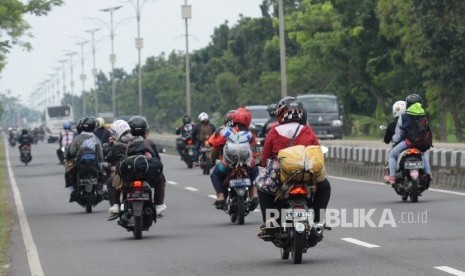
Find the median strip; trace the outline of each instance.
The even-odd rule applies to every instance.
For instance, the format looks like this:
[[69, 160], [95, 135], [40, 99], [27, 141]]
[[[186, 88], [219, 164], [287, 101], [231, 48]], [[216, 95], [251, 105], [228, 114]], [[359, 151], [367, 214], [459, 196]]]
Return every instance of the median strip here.
[[357, 245], [369, 248], [376, 248], [380, 247], [380, 246], [373, 244], [368, 243], [352, 238], [340, 238], [343, 240]]

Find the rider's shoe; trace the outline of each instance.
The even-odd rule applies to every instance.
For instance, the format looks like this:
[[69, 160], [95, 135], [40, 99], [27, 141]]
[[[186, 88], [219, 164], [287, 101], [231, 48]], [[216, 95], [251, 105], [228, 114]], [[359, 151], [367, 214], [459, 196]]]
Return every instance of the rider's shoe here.
[[155, 207], [156, 213], [157, 215], [161, 215], [164, 210], [166, 210], [167, 206], [164, 204], [160, 204], [162, 205], [156, 205]]
[[223, 209], [225, 204], [225, 200], [215, 200], [214, 204], [217, 210], [218, 209]]
[[252, 197], [249, 207], [249, 211], [253, 211], [257, 208], [259, 201], [260, 200], [256, 197], [254, 197], [253, 199]]
[[395, 176], [386, 175], [385, 177], [384, 175], [384, 179], [386, 183], [392, 184], [396, 183], [396, 179]]

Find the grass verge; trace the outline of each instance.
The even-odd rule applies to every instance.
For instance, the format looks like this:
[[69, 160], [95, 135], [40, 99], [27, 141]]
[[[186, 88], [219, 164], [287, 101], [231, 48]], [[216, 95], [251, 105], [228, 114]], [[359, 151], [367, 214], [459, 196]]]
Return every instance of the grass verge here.
[[5, 151], [4, 137], [0, 137], [0, 275], [7, 275], [7, 270], [6, 266], [8, 264], [7, 255], [6, 255], [8, 247], [10, 243], [10, 234], [12, 222], [11, 217], [11, 210], [9, 205], [8, 196], [8, 189], [9, 189], [7, 176], [6, 172]]

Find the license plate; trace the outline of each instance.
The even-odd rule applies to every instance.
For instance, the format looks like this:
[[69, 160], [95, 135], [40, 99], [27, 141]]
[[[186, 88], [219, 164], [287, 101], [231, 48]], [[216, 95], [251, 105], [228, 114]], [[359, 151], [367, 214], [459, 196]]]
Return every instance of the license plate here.
[[404, 165], [405, 169], [417, 169], [424, 168], [423, 161], [419, 160], [415, 161], [406, 161]]
[[250, 186], [251, 184], [251, 182], [249, 178], [245, 178], [243, 179], [231, 179], [229, 182], [229, 187], [237, 187]]
[[127, 196], [127, 200], [130, 201], [144, 201], [149, 200], [149, 194], [147, 193], [128, 193]]
[[285, 211], [286, 216], [286, 220], [297, 221], [304, 221], [309, 219], [310, 217], [311, 219], [311, 213], [310, 215], [309, 211], [302, 209], [289, 209]]
[[199, 150], [202, 152], [208, 152], [212, 150], [208, 147], [203, 147]]

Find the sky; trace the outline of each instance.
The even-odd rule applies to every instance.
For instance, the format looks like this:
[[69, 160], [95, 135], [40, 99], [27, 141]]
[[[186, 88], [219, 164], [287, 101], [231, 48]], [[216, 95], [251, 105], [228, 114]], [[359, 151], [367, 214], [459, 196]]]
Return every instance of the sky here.
[[[70, 83], [70, 59], [67, 53], [77, 52], [72, 57], [73, 63], [74, 95], [80, 95], [83, 83], [78, 79], [82, 71], [81, 60], [81, 46], [77, 45], [80, 41], [89, 41], [84, 47], [84, 72], [87, 76], [85, 83], [86, 90], [93, 87], [92, 73], [93, 61], [91, 34], [85, 31], [100, 28], [95, 33], [95, 58], [96, 68], [108, 75], [111, 69], [109, 56], [111, 52], [110, 25], [110, 13], [99, 10], [122, 5], [113, 15], [115, 37], [113, 42], [116, 59], [115, 68], [123, 68], [129, 73], [138, 64], [138, 53], [134, 43], [137, 33], [136, 8], [130, 4], [136, 5], [137, 0], [65, 0], [63, 6], [54, 8], [47, 16], [35, 17], [27, 15], [25, 19], [31, 26], [30, 32], [34, 38], [23, 38], [32, 43], [33, 50], [29, 52], [16, 47], [7, 55], [7, 65], [0, 74], [0, 93], [11, 91], [10, 95], [18, 97], [23, 104], [34, 103], [33, 92], [38, 91], [44, 81], [49, 80], [55, 84], [57, 80], [61, 91], [63, 84], [63, 63], [65, 67], [65, 82], [69, 91]], [[143, 45], [141, 61], [144, 65], [146, 57], [159, 55], [163, 52], [169, 53], [173, 50], [185, 52], [185, 23], [181, 16], [181, 6], [185, 4], [185, 0], [138, 0], [142, 4], [140, 26], [140, 32], [143, 39]], [[259, 5], [263, 0], [186, 0], [192, 8], [192, 17], [188, 24], [190, 52], [207, 46], [215, 28], [227, 21], [231, 27], [237, 23], [240, 14], [246, 17], [261, 17]]]

